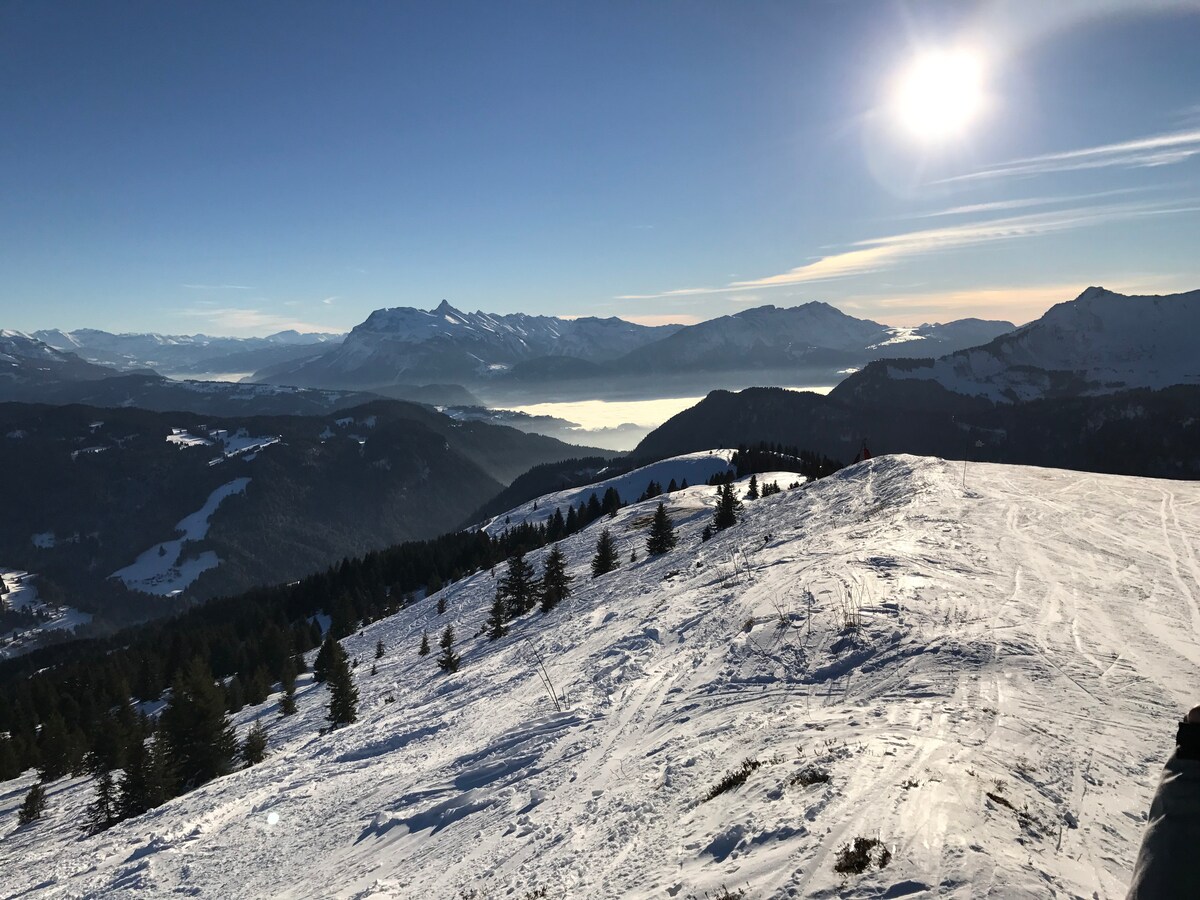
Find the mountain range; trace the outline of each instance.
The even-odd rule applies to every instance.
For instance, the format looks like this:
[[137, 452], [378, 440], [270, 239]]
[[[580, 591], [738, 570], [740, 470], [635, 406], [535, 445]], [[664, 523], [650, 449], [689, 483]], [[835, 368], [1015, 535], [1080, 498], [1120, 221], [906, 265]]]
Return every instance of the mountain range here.
[[372, 390], [397, 381], [453, 380], [488, 398], [572, 393], [602, 396], [684, 389], [699, 384], [707, 389], [715, 378], [720, 382], [816, 378], [831, 384], [844, 372], [874, 359], [897, 356], [920, 348], [923, 352], [944, 353], [981, 343], [1012, 329], [1012, 323], [971, 320], [912, 328], [894, 328], [846, 315], [828, 304], [815, 302], [788, 309], [765, 306], [689, 326], [643, 326], [615, 318], [565, 319], [541, 316], [464, 313], [445, 302], [429, 311], [406, 308], [378, 310], [348, 334], [344, 342], [307, 361], [283, 364], [255, 373], [252, 381], [316, 387]]
[[152, 370], [160, 374], [181, 376], [243, 374], [286, 362], [311, 357], [340, 342], [343, 334], [303, 333], [293, 330], [282, 331], [265, 337], [234, 338], [203, 335], [167, 335], [152, 333], [112, 333], [95, 329], [80, 329], [69, 331], [50, 329], [36, 331], [30, 336], [60, 351], [72, 353], [87, 361], [124, 371]]

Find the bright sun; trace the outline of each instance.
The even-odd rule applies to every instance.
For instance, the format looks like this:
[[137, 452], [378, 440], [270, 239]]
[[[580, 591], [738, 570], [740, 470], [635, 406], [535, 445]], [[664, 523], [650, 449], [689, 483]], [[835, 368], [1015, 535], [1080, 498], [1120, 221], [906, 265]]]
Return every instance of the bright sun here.
[[928, 51], [915, 60], [899, 80], [893, 102], [894, 112], [901, 125], [921, 141], [936, 142], [960, 136], [981, 112], [984, 105], [983, 62], [978, 54], [966, 50]]

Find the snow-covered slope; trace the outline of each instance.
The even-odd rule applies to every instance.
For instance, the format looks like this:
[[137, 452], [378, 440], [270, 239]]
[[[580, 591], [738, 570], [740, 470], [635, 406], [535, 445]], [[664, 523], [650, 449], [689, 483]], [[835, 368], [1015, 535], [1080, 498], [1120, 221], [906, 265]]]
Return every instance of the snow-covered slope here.
[[[665, 490], [673, 479], [678, 484], [702, 485], [715, 474], [723, 474], [730, 470], [735, 450], [720, 449], [682, 455], [659, 461], [624, 474], [581, 487], [562, 490], [532, 500], [490, 520], [484, 527], [491, 534], [501, 534], [506, 528], [528, 523], [540, 524], [553, 516], [556, 509], [560, 509], [565, 517], [568, 507], [578, 507], [594, 494], [600, 499], [610, 487], [615, 489], [624, 503], [633, 502], [646, 491], [651, 481], [657, 482]], [[788, 481], [804, 480], [802, 476], [792, 475]]]
[[1126, 296], [1092, 286], [1074, 300], [1055, 305], [1038, 320], [986, 344], [942, 357], [934, 362], [898, 365], [881, 364], [891, 380], [930, 380], [956, 393], [1009, 402], [1078, 393], [1098, 394], [1139, 387], [1160, 388], [1177, 384], [1200, 384], [1200, 355], [1196, 343], [1200, 332], [1200, 291], [1164, 296]]
[[[261, 712], [273, 743], [268, 759], [90, 839], [77, 833], [87, 782], [53, 783], [47, 820], [20, 831], [12, 823], [31, 776], [0, 786], [0, 894], [30, 897], [334, 897], [359, 898], [698, 898], [727, 886], [748, 898], [867, 897], [1113, 898], [1123, 896], [1154, 782], [1200, 677], [1200, 485], [993, 465], [962, 465], [915, 457], [882, 457], [799, 489], [748, 504], [743, 522], [701, 544], [714, 492], [699, 486], [669, 497], [681, 546], [652, 561], [641, 551], [651, 503], [627, 508], [611, 523], [625, 562], [595, 581], [585, 571], [600, 523], [562, 542], [576, 580], [574, 596], [548, 616], [532, 612], [495, 644], [477, 636], [495, 588], [492, 573], [480, 572], [444, 589], [445, 614], [429, 599], [346, 640], [362, 696], [359, 723], [320, 737], [326, 689], [304, 686], [298, 716], [278, 721], [273, 701], [238, 716], [241, 731]], [[892, 854], [887, 867], [844, 877], [833, 871], [838, 850], [857, 837], [879, 839]], [[459, 636], [463, 668], [448, 677], [415, 651], [423, 629], [434, 638], [450, 622]], [[748, 759], [757, 762], [744, 784], [705, 802], [714, 785]], [[564, 708], [553, 709], [535, 671], [532, 645], [541, 651]], [[389, 649], [371, 676], [372, 649], [381, 638]]]

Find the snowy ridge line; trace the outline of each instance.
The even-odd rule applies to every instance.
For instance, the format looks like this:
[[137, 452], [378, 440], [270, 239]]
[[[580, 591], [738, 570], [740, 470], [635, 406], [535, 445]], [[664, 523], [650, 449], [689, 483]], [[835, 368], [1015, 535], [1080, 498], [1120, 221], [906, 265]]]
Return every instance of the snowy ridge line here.
[[[387, 648], [375, 675], [353, 669], [361, 696], [358, 723], [321, 737], [326, 690], [302, 679], [297, 716], [276, 719], [279, 694], [235, 717], [241, 733], [260, 716], [272, 740], [269, 758], [94, 837], [79, 838], [78, 818], [91, 793], [86, 779], [51, 784], [47, 820], [0, 840], [0, 894], [48, 897], [163, 897], [184, 891], [224, 897], [444, 898], [483, 897], [685, 898], [744, 888], [748, 897], [1122, 897], [1175, 719], [1200, 675], [1200, 644], [1187, 595], [1200, 592], [1194, 535], [1200, 530], [1200, 485], [992, 464], [960, 464], [898, 455], [873, 459], [806, 486], [746, 504], [740, 523], [702, 543], [716, 490], [702, 485], [629, 507], [558, 543], [576, 580], [573, 595], [548, 615], [530, 612], [494, 643], [479, 634], [496, 588], [492, 572], [480, 571], [344, 640], [348, 655], [368, 662], [379, 639]], [[675, 520], [679, 547], [658, 559], [645, 556], [645, 521], [661, 499]], [[415, 650], [424, 631], [434, 640], [448, 623], [455, 627], [462, 668], [448, 676]], [[846, 877], [833, 870], [842, 848], [857, 837], [879, 839], [891, 857]], [[601, 527], [612, 529], [622, 565], [594, 580], [586, 572]], [[537, 646], [566, 708], [555, 712], [530, 659], [529, 640]], [[0, 793], [0, 823], [9, 823], [32, 778], [27, 774]], [[745, 759], [754, 762], [743, 783], [704, 800]], [[528, 556], [539, 571], [547, 549]]]

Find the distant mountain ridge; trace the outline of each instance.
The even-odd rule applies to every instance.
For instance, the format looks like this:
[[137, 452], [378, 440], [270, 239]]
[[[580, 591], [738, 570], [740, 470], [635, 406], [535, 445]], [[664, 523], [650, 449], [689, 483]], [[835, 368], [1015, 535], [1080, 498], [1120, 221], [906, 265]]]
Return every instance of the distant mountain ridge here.
[[6, 387], [14, 390], [63, 380], [80, 381], [104, 378], [114, 374], [110, 369], [84, 361], [74, 353], [61, 351], [30, 335], [14, 330], [0, 330], [0, 394]]
[[1012, 323], [971, 320], [899, 329], [850, 316], [823, 302], [812, 302], [793, 308], [759, 307], [689, 326], [642, 326], [616, 318], [566, 320], [554, 317], [461, 312], [445, 301], [432, 311], [407, 308], [377, 310], [351, 332], [340, 346], [299, 364], [286, 363], [255, 373], [252, 381], [340, 388], [372, 389], [399, 380], [455, 380], [476, 389], [515, 390], [583, 382], [599, 387], [631, 381], [645, 383], [646, 374], [696, 381], [716, 373], [769, 371], [785, 379], [788, 372], [817, 371], [828, 384], [838, 371], [860, 367], [872, 359], [910, 354], [917, 346], [933, 355], [981, 343], [1013, 329]]
[[310, 386], [367, 387], [414, 380], [477, 380], [505, 372], [517, 364], [544, 357], [570, 357], [592, 363], [611, 361], [682, 326], [643, 326], [613, 317], [605, 319], [587, 317], [575, 319], [517, 314], [464, 313], [443, 300], [437, 308], [428, 311], [405, 307], [376, 310], [364, 322], [354, 328], [340, 346], [311, 361], [292, 366], [285, 364], [255, 374], [254, 380]]
[[1200, 329], [1200, 290], [1164, 296], [1127, 296], [1099, 287], [1089, 287], [1074, 300], [1057, 304], [1037, 320], [981, 345], [932, 359], [877, 362], [840, 384], [834, 393], [861, 401], [892, 401], [903, 394], [946, 392], [955, 396], [1005, 403], [1060, 397], [1103, 394], [1135, 388], [1159, 388], [1183, 384], [1200, 384], [1200, 352], [1196, 351]]
[[126, 371], [148, 369], [167, 375], [250, 372], [267, 366], [309, 357], [341, 341], [343, 335], [286, 330], [264, 337], [237, 338], [204, 335], [170, 335], [154, 333], [116, 333], [87, 328], [74, 330], [50, 329], [37, 331], [31, 336], [58, 350], [73, 353], [90, 362]]

